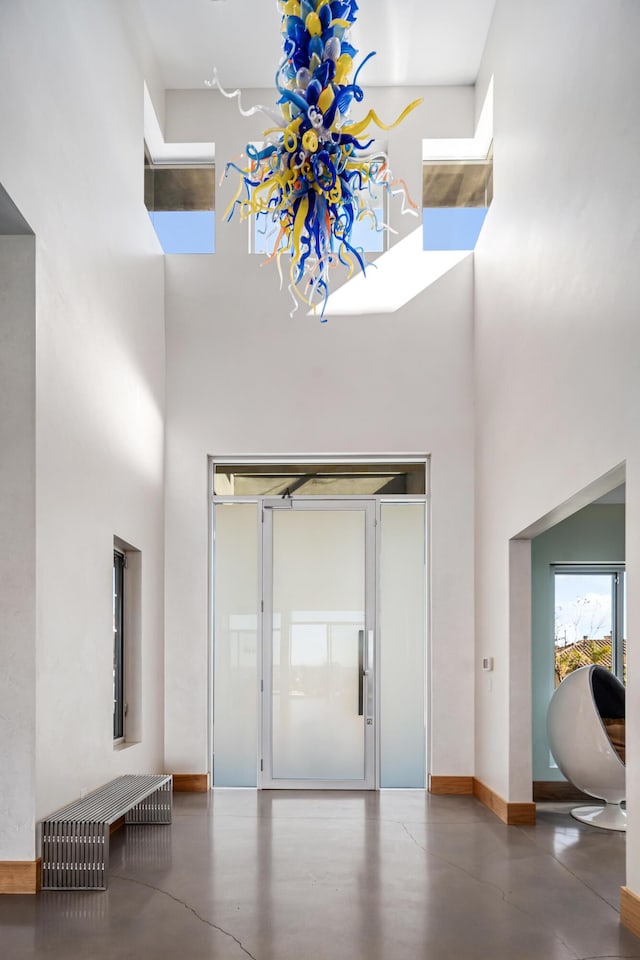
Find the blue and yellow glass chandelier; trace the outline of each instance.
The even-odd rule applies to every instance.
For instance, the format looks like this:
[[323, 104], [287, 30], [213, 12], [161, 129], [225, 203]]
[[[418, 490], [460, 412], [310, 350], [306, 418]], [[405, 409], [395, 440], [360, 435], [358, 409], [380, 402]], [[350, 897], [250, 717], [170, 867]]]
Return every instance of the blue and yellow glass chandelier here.
[[[329, 271], [339, 263], [347, 267], [350, 276], [358, 266], [364, 273], [366, 266], [365, 252], [353, 243], [353, 228], [357, 221], [370, 218], [376, 229], [388, 229], [378, 222], [371, 198], [382, 189], [404, 193], [403, 204], [412, 205], [402, 181], [393, 181], [385, 153], [371, 151], [374, 143], [369, 131], [372, 124], [385, 131], [397, 126], [422, 100], [413, 100], [392, 124], [384, 124], [372, 108], [358, 121], [350, 119], [351, 106], [363, 102], [364, 94], [357, 81], [361, 70], [374, 52], [363, 59], [351, 80], [357, 51], [349, 41], [349, 31], [357, 19], [357, 0], [279, 0], [284, 54], [276, 73], [279, 112], [257, 107], [241, 113], [248, 115], [257, 111], [267, 114], [274, 125], [263, 132], [264, 144], [246, 146], [245, 161], [227, 163], [226, 174], [233, 169], [239, 176], [238, 188], [225, 213], [228, 220], [238, 211], [242, 219], [263, 214], [273, 223], [275, 237], [268, 260], [276, 260], [282, 277], [288, 264], [289, 286], [293, 299], [324, 310], [329, 292]], [[213, 83], [224, 95], [239, 97], [239, 90], [227, 95], [214, 75]]]

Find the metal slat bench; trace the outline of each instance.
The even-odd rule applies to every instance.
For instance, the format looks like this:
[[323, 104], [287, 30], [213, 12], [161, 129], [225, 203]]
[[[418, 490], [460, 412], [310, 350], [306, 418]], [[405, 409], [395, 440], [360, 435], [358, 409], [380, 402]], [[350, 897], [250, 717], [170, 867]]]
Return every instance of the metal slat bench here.
[[172, 819], [172, 775], [126, 775], [115, 779], [88, 794], [83, 798], [60, 809], [42, 821], [42, 888], [48, 890], [107, 889], [108, 881], [110, 827], [124, 816], [126, 824], [169, 824]]

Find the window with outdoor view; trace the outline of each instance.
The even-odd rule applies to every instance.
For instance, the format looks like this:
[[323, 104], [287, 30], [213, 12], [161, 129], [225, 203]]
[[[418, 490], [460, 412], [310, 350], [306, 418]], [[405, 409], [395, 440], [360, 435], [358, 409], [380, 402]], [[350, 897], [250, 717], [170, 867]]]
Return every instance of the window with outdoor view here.
[[554, 658], [555, 687], [568, 675], [580, 667], [591, 664], [600, 664], [613, 672], [622, 682], [626, 682], [626, 617], [624, 565], [603, 564], [575, 566], [557, 565], [553, 568], [555, 601]]

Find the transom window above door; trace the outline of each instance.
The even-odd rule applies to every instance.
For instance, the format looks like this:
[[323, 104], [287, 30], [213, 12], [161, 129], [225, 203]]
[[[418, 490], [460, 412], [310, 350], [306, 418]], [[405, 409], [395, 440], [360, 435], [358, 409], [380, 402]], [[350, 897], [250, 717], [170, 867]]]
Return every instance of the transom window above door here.
[[350, 496], [370, 496], [374, 495], [391, 496], [405, 495], [422, 496], [426, 494], [426, 473], [424, 459], [422, 462], [394, 463], [389, 462], [353, 463], [272, 463], [266, 464], [214, 463], [214, 496], [319, 496], [325, 495]]

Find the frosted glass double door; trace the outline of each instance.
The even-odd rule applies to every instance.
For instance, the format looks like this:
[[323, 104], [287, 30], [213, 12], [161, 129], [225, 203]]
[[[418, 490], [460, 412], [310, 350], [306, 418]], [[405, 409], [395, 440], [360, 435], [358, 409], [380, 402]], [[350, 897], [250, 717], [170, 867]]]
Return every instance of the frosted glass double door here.
[[264, 502], [263, 570], [264, 580], [262, 735], [262, 787], [290, 788], [374, 789], [375, 785], [375, 689], [374, 624], [375, 504], [370, 501], [313, 501], [281, 499]]

